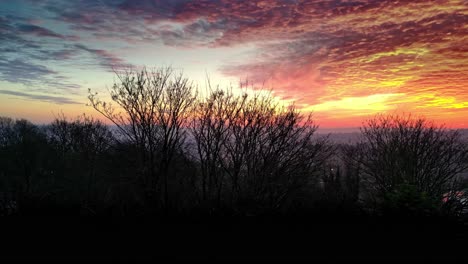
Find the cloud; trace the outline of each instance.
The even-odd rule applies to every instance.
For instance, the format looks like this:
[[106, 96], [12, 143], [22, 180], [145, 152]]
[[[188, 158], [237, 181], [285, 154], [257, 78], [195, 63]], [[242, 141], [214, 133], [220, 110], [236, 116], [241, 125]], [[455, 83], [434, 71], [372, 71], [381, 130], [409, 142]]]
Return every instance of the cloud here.
[[433, 114], [429, 109], [437, 111], [452, 106], [468, 109], [463, 102], [468, 102], [468, 94], [463, 86], [468, 82], [466, 60], [466, 25], [467, 15], [461, 1], [453, 1], [444, 5], [439, 4], [435, 1], [422, 1], [400, 2], [396, 4], [392, 1], [357, 1], [348, 3], [337, 1], [296, 1], [298, 8], [293, 8], [289, 5], [262, 5], [234, 5], [234, 9], [215, 6], [212, 2], [204, 2], [202, 11], [216, 20], [218, 16], [215, 11], [212, 15], [211, 9], [221, 8], [225, 17], [233, 16], [241, 19], [238, 28], [223, 33], [223, 38], [216, 41], [220, 45], [234, 45], [245, 42], [257, 43], [257, 53], [250, 60], [240, 64], [223, 66], [221, 70], [225, 75], [246, 77], [258, 84], [266, 80], [271, 83], [277, 95], [290, 99], [295, 98], [305, 107], [312, 105], [328, 106], [338, 102], [354, 103], [361, 113], [367, 113], [365, 106], [359, 107], [361, 100], [346, 101], [350, 98], [358, 98], [382, 94], [406, 94], [412, 98], [426, 98], [436, 91], [437, 97], [449, 96], [455, 102], [451, 104], [423, 103], [416, 100], [410, 102], [386, 101], [381, 103], [394, 109], [396, 104], [401, 104], [403, 108], [413, 111], [425, 111], [429, 115]]
[[[129, 65], [114, 50], [92, 45], [91, 41], [87, 42], [62, 36], [78, 36], [83, 40], [102, 41], [117, 46], [144, 44], [157, 46], [163, 45], [179, 48], [211, 48], [225, 51], [247, 45], [252, 48], [246, 60], [238, 62], [227, 62], [219, 68], [225, 76], [247, 78], [257, 84], [268, 81], [277, 96], [298, 100], [298, 104], [305, 109], [312, 105], [328, 106], [342, 103], [359, 105], [363, 100], [351, 98], [383, 99], [378, 95], [387, 94], [404, 94], [408, 100], [392, 97], [377, 102], [385, 106], [381, 110], [402, 108], [432, 114], [456, 107], [457, 111], [467, 111], [464, 102], [468, 102], [468, 93], [464, 87], [467, 82], [467, 22], [466, 0], [423, 0], [403, 1], [381, 0], [355, 0], [351, 1], [333, 0], [269, 0], [241, 1], [219, 0], [132, 0], [70, 1], [44, 0], [27, 2], [35, 4], [37, 10], [49, 10], [43, 16], [69, 30], [70, 34], [49, 29], [45, 25], [7, 16], [0, 18], [0, 41], [7, 44], [0, 48], [4, 54], [13, 54], [12, 50], [19, 45], [24, 55], [20, 59], [33, 58], [32, 65], [41, 65], [40, 60], [71, 60], [78, 57], [75, 63], [92, 64], [108, 69], [117, 65]], [[355, 112], [367, 112], [366, 108], [356, 107]], [[35, 67], [36, 76], [41, 76], [41, 68]], [[36, 40], [25, 36], [37, 36]]]
[[64, 45], [68, 42], [69, 38], [63, 35], [55, 33], [42, 27], [22, 23], [28, 19], [22, 17], [0, 16], [0, 40], [2, 44], [0, 48], [0, 79], [10, 82], [17, 83], [21, 83], [29, 85], [33, 83], [37, 84], [40, 83], [48, 85], [52, 87], [76, 87], [62, 78], [60, 81], [56, 78], [59, 73], [45, 65], [44, 62], [49, 61], [54, 61], [56, 65], [73, 56], [73, 51], [68, 49], [64, 49]]
[[80, 44], [73, 45], [76, 49], [85, 51], [92, 55], [98, 62], [99, 64], [107, 70], [117, 67], [123, 67], [125, 68], [132, 67], [132, 65], [123, 61], [123, 60], [119, 58], [113, 54], [105, 50], [89, 48], [90, 47]]
[[65, 39], [66, 37], [60, 34], [58, 34], [52, 31], [42, 27], [34, 25], [28, 24], [22, 24], [17, 26], [17, 28], [20, 33], [33, 34], [40, 37], [50, 37], [62, 39]]
[[13, 83], [20, 83], [29, 86], [36, 86], [40, 90], [50, 91], [52, 87], [61, 90], [67, 90], [68, 93], [73, 93], [82, 86], [72, 83], [65, 77], [61, 75], [56, 71], [52, 70], [45, 66], [24, 61], [21, 59], [10, 59], [0, 56], [0, 80], [7, 81]]
[[153, 31], [154, 36], [159, 37], [166, 46], [193, 48], [212, 45], [217, 39], [221, 37], [225, 28], [226, 24], [225, 20], [213, 22], [209, 22], [203, 19], [199, 19], [190, 23], [184, 24], [179, 24], [159, 27]]
[[65, 97], [57, 96], [41, 95], [26, 93], [21, 92], [17, 91], [4, 90], [0, 90], [0, 94], [9, 95], [18, 97], [22, 97], [28, 99], [39, 101], [42, 101], [50, 103], [61, 104], [80, 104], [80, 103]]
[[58, 73], [51, 70], [44, 66], [30, 63], [17, 59], [9, 60], [5, 58], [0, 61], [0, 75], [1, 79], [11, 82], [24, 83], [31, 83], [29, 82], [42, 79], [49, 75]]
[[[87, 45], [79, 43], [79, 37], [74, 36], [67, 34], [60, 34], [41, 26], [30, 24], [31, 19], [19, 16], [1, 16], [0, 12], [0, 40], [2, 44], [0, 48], [0, 79], [10, 82], [37, 86], [35, 87], [66, 89], [70, 92], [79, 88], [81, 86], [72, 82], [62, 74], [55, 70], [50, 69], [50, 65], [66, 67], [84, 66], [89, 67], [89, 64], [96, 64], [108, 69], [121, 66], [127, 67], [130, 65], [108, 51], [101, 49], [92, 48]], [[91, 62], [84, 61], [79, 56], [90, 55]]]
[[60, 23], [66, 24], [78, 34], [86, 32], [97, 38], [131, 42], [159, 42], [169, 46], [195, 47], [215, 43], [225, 29], [227, 19], [222, 18], [215, 21], [209, 21], [201, 17], [185, 18], [177, 15], [181, 12], [185, 12], [186, 6], [190, 1], [182, 0], [162, 0], [158, 1], [146, 0], [133, 0], [115, 1], [111, 0], [91, 1], [63, 1], [48, 0], [40, 2], [30, 1], [41, 9], [50, 12], [52, 19]]

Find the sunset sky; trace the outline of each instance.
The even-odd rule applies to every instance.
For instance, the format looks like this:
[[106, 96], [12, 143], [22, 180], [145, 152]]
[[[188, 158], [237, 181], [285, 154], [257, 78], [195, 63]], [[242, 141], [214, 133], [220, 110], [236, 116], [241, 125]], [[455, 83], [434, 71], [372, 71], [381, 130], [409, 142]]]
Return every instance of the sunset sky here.
[[377, 113], [413, 113], [458, 128], [468, 128], [468, 0], [427, 1], [351, 0], [274, 0], [262, 1], [194, 0], [98, 0], [76, 1], [41, 0], [1, 0], [0, 5], [0, 115], [28, 119], [36, 123], [50, 122], [60, 111], [71, 117], [84, 113], [98, 115], [86, 105], [88, 88], [105, 93], [115, 80], [112, 69], [169, 66], [182, 71], [202, 88], [208, 74], [212, 82], [226, 88], [247, 79], [255, 86], [273, 90], [275, 96], [288, 102], [295, 101], [297, 106], [307, 112], [312, 111], [318, 123], [327, 128], [360, 126], [363, 120]]

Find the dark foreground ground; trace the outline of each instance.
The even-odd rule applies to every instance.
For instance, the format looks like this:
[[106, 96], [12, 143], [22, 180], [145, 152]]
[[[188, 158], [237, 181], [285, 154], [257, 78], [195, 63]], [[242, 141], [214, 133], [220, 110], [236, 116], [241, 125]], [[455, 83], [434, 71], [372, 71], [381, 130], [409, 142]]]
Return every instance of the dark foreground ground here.
[[1, 222], [1, 233], [0, 262], [7, 260], [22, 260], [95, 261], [116, 260], [141, 261], [162, 260], [169, 261], [180, 260], [253, 261], [264, 260], [269, 261], [276, 260], [288, 262], [292, 260], [342, 260], [346, 263], [350, 260], [371, 261], [429, 260], [444, 263], [451, 261], [468, 260], [466, 225], [434, 219], [421, 220], [417, 219], [391, 220], [336, 217], [291, 217], [224, 218], [220, 217], [204, 218], [103, 218], [41, 217], [4, 218]]

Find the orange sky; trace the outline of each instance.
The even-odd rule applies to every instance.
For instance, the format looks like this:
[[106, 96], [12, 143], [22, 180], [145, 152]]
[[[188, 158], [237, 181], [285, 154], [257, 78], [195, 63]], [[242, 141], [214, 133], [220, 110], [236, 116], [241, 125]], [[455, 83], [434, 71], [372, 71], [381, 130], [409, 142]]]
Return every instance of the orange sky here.
[[59, 110], [71, 116], [84, 112], [93, 113], [85, 104], [88, 87], [101, 92], [114, 81], [110, 68], [172, 65], [185, 71], [186, 75], [202, 86], [207, 72], [215, 83], [225, 86], [246, 78], [258, 87], [263, 84], [282, 100], [293, 101], [305, 112], [312, 111], [321, 127], [357, 127], [365, 119], [377, 113], [411, 113], [425, 116], [449, 127], [468, 128], [468, 52], [468, 4], [462, 0], [430, 1], [349, 0], [322, 0], [312, 1], [290, 0], [255, 1], [162, 0], [116, 1], [67, 1], [47, 0], [39, 2], [24, 0], [0, 2], [0, 114], [15, 117], [24, 117], [37, 122], [49, 122]]

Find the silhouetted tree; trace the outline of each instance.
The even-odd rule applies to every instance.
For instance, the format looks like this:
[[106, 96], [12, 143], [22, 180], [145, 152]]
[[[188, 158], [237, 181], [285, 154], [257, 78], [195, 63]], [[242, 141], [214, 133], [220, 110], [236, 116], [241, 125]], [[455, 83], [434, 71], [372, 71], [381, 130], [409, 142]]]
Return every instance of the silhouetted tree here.
[[10, 155], [8, 160], [14, 171], [13, 174], [20, 177], [21, 191], [28, 194], [33, 191], [34, 180], [37, 180], [38, 173], [41, 173], [41, 167], [43, 164], [41, 158], [43, 147], [46, 143], [46, 138], [44, 133], [39, 128], [28, 121], [23, 119], [14, 121], [8, 119], [3, 121], [2, 128], [3, 148]]
[[[62, 175], [63, 179], [61, 179], [74, 184], [64, 184], [73, 188], [64, 188], [70, 193], [76, 193], [83, 207], [89, 209], [90, 203], [96, 199], [96, 191], [93, 191], [98, 181], [104, 180], [104, 170], [99, 165], [102, 160], [105, 153], [109, 152], [109, 148], [113, 145], [114, 138], [108, 127], [100, 121], [84, 115], [79, 117], [72, 121], [68, 121], [63, 115], [54, 120], [49, 127], [49, 132], [50, 142], [57, 152], [57, 159], [62, 167], [54, 173]], [[98, 180], [96, 173], [101, 172], [100, 178]]]
[[116, 73], [118, 80], [110, 90], [111, 99], [118, 107], [117, 109], [110, 103], [98, 99], [96, 93], [89, 93], [90, 104], [100, 113], [112, 122], [119, 130], [121, 137], [135, 145], [139, 152], [142, 170], [139, 174], [139, 181], [142, 187], [146, 189], [146, 193], [150, 197], [157, 193], [162, 200], [165, 207], [169, 206], [169, 171], [174, 155], [183, 151], [182, 145], [185, 139], [185, 125], [191, 112], [191, 107], [195, 99], [195, 91], [193, 85], [181, 73], [177, 74], [170, 68], [161, 68], [150, 72], [144, 69], [139, 72], [127, 71], [123, 73]]
[[18, 200], [18, 208], [22, 213], [38, 204], [47, 193], [48, 181], [53, 163], [49, 158], [51, 154], [51, 149], [48, 144], [44, 130], [24, 119], [14, 120], [7, 118], [0, 118], [0, 156], [2, 157], [0, 163], [0, 172], [3, 190], [14, 193]]
[[197, 153], [196, 158], [200, 165], [200, 199], [202, 203], [209, 203], [214, 201], [219, 205], [221, 197], [221, 193], [225, 179], [224, 177], [225, 171], [223, 167], [223, 161], [224, 149], [229, 136], [229, 130], [232, 125], [229, 121], [240, 109], [242, 102], [229, 91], [216, 90], [211, 92], [206, 99], [202, 99], [197, 102], [192, 120], [191, 128], [191, 132], [194, 138]]
[[356, 204], [362, 201], [363, 195], [366, 195], [361, 190], [363, 183], [362, 179], [361, 181], [362, 171], [361, 164], [363, 160], [363, 154], [362, 152], [363, 148], [362, 143], [357, 142], [359, 143], [342, 145], [339, 148], [340, 159], [342, 163], [342, 171], [344, 183], [345, 191], [349, 202]]
[[358, 162], [363, 176], [368, 180], [375, 194], [382, 198], [391, 197], [392, 201], [399, 197], [405, 199], [412, 195], [407, 192], [415, 192], [414, 197], [426, 197], [431, 200], [440, 202], [444, 193], [449, 192], [458, 176], [468, 168], [468, 149], [466, 143], [462, 142], [458, 132], [449, 130], [442, 126], [438, 127], [423, 118], [413, 118], [409, 116], [387, 115], [380, 115], [367, 122], [361, 130], [363, 135], [363, 141], [358, 155], [354, 156], [359, 158]]
[[216, 201], [218, 206], [223, 192], [234, 202], [231, 206], [238, 207], [248, 206], [258, 209], [263, 208], [267, 210], [278, 209], [290, 199], [296, 191], [307, 186], [317, 174], [326, 157], [330, 155], [330, 149], [324, 140], [312, 139], [317, 127], [309, 116], [303, 116], [293, 107], [280, 107], [271, 95], [258, 92], [251, 95], [245, 93], [236, 95], [230, 90], [215, 89], [211, 94], [197, 106], [191, 130], [197, 146], [197, 155], [201, 170], [201, 194], [203, 200]]

